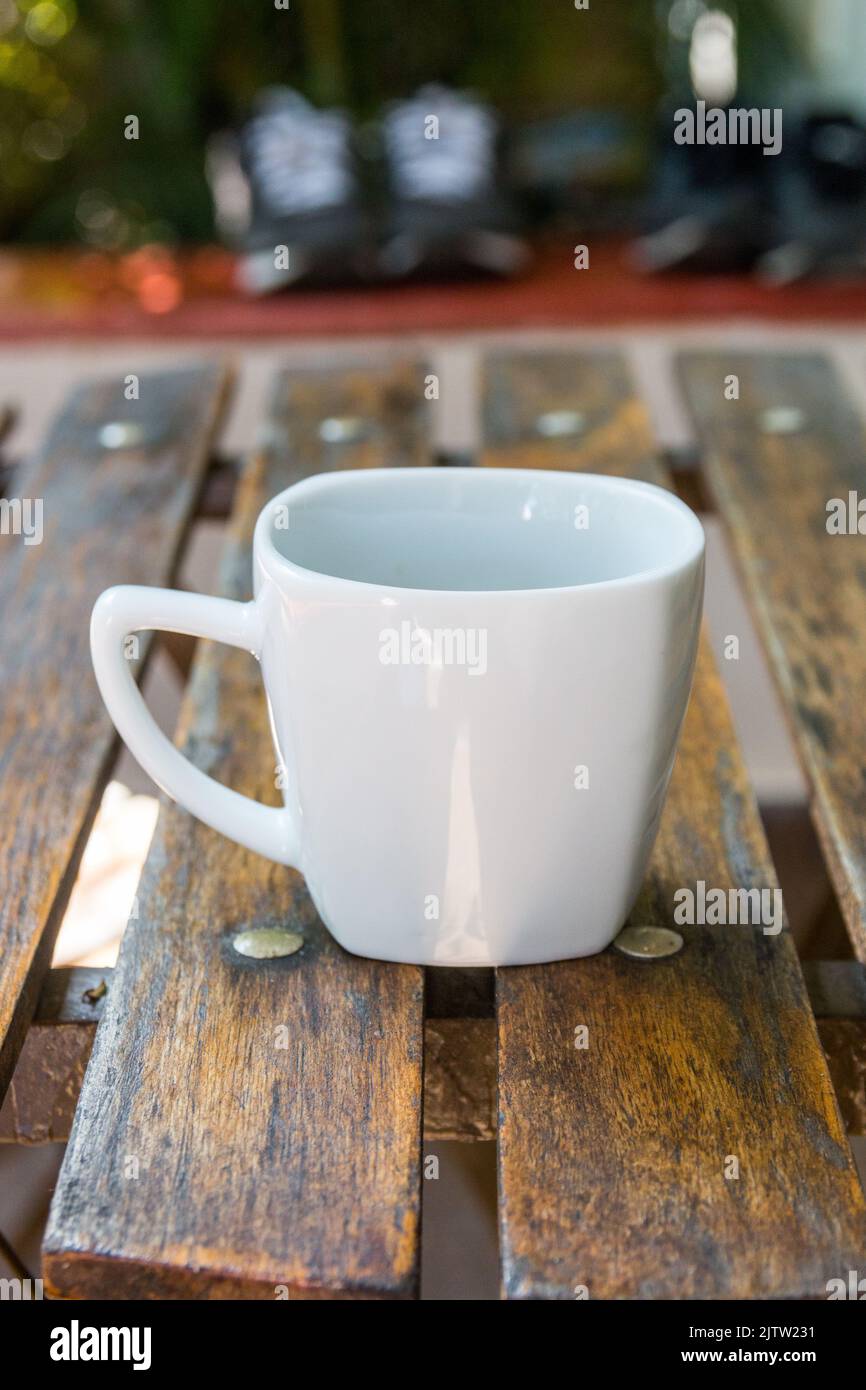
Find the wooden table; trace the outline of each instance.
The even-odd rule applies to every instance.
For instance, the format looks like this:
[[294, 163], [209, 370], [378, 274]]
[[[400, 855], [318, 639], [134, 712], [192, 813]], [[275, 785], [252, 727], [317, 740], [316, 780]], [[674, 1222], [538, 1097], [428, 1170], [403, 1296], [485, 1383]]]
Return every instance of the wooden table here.
[[[0, 535], [0, 768], [0, 1070], [2, 1138], [39, 1143], [71, 1134], [44, 1241], [44, 1275], [59, 1298], [410, 1298], [418, 1295], [424, 1136], [497, 1140], [502, 1291], [510, 1299], [812, 1297], [866, 1262], [866, 1208], [844, 1131], [862, 1132], [866, 1105], [866, 536], [827, 534], [826, 501], [866, 487], [862, 428], [826, 362], [817, 357], [695, 353], [681, 363], [681, 384], [702, 440], [702, 483], [724, 518], [808, 775], [814, 821], [857, 959], [811, 967], [808, 989], [791, 938], [748, 925], [681, 925], [685, 948], [670, 958], [638, 962], [611, 950], [586, 960], [493, 971], [427, 971], [348, 956], [320, 925], [299, 876], [258, 858], [164, 804], [115, 972], [50, 971], [52, 943], [117, 745], [90, 672], [86, 622], [95, 595], [110, 582], [170, 584], [192, 519], [232, 505], [221, 590], [248, 596], [252, 520], [269, 494], [319, 469], [432, 463], [431, 412], [450, 409], [432, 390], [425, 364], [394, 360], [278, 375], [259, 447], [240, 472], [211, 463], [230, 382], [213, 364], [141, 378], [138, 401], [125, 400], [123, 377], [82, 387], [68, 402], [38, 455], [4, 480], [6, 497], [43, 499], [43, 544]], [[675, 484], [656, 452], [646, 412], [617, 353], [497, 354], [485, 360], [480, 384], [484, 442], [475, 464], [593, 470]], [[705, 641], [660, 835], [633, 923], [670, 927], [677, 887], [771, 888], [777, 883], [719, 676]], [[257, 670], [244, 653], [202, 644], [193, 662], [177, 739], [195, 762], [246, 794], [274, 800], [273, 755]], [[302, 951], [282, 961], [245, 961], [230, 945], [239, 927], [288, 922], [305, 937]], [[846, 1115], [842, 1119], [817, 1030], [821, 1029]], [[581, 1024], [591, 1045], [574, 1047]]]

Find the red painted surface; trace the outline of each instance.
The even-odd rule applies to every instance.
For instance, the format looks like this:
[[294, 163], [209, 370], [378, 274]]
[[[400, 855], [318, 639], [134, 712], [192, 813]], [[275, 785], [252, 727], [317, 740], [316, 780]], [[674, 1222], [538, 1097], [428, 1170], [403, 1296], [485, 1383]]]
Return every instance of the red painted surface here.
[[717, 321], [744, 318], [773, 322], [823, 322], [861, 324], [866, 318], [866, 279], [814, 281], [781, 290], [761, 286], [748, 277], [687, 274], [644, 276], [629, 266], [627, 245], [608, 243], [591, 249], [591, 269], [574, 270], [570, 245], [547, 246], [538, 252], [533, 267], [517, 280], [300, 290], [292, 290], [262, 299], [249, 299], [234, 289], [232, 257], [213, 247], [176, 257], [157, 247], [122, 258], [72, 251], [21, 254], [0, 252], [0, 340], [88, 337], [206, 338], [216, 336], [267, 338], [517, 328], [558, 328]]

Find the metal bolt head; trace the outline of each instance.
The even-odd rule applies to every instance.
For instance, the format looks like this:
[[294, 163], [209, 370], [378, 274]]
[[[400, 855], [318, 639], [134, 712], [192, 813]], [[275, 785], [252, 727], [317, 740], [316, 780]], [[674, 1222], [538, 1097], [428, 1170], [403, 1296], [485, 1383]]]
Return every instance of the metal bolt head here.
[[585, 427], [585, 417], [581, 412], [570, 410], [557, 410], [544, 413], [537, 417], [535, 424], [536, 432], [546, 438], [559, 438], [572, 437], [581, 434]]
[[759, 417], [759, 425], [762, 432], [766, 434], [785, 435], [797, 433], [803, 430], [806, 424], [806, 416], [804, 411], [796, 406], [779, 406], [765, 409]]
[[321, 421], [318, 432], [322, 441], [329, 444], [345, 445], [359, 442], [368, 436], [370, 432], [370, 426], [369, 421], [359, 416], [349, 417], [329, 417]]
[[629, 958], [647, 960], [659, 959], [674, 955], [682, 949], [684, 942], [680, 934], [670, 929], [647, 926], [626, 926], [613, 941], [614, 947]]
[[100, 445], [106, 449], [113, 450], [139, 447], [145, 439], [145, 432], [143, 427], [140, 423], [133, 421], [113, 421], [105, 424], [100, 428], [98, 437]]
[[232, 940], [232, 946], [237, 953], [249, 958], [264, 960], [280, 958], [294, 954], [304, 945], [304, 939], [301, 934], [281, 927], [259, 927], [245, 930], [235, 935]]

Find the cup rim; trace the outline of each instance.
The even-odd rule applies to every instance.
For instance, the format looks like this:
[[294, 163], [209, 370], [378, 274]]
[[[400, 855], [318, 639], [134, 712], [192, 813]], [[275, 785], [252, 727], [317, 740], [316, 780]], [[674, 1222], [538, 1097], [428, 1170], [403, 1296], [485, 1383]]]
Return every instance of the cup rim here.
[[[704, 555], [706, 544], [704, 529], [696, 513], [680, 498], [667, 489], [640, 479], [580, 471], [506, 467], [422, 465], [396, 468], [350, 469], [309, 474], [269, 498], [258, 514], [254, 530], [253, 554], [275, 581], [288, 578], [308, 584], [325, 584], [361, 594], [404, 598], [475, 599], [499, 600], [590, 593], [650, 584], [685, 571]], [[649, 567], [627, 575], [561, 586], [465, 589], [409, 587], [348, 578], [305, 567], [286, 557], [276, 548], [271, 535], [271, 511], [291, 495], [333, 491], [375, 479], [398, 478], [418, 480], [421, 476], [440, 475], [444, 482], [457, 472], [530, 481], [574, 479], [609, 492], [641, 492], [674, 511], [690, 533], [682, 553], [670, 563]]]

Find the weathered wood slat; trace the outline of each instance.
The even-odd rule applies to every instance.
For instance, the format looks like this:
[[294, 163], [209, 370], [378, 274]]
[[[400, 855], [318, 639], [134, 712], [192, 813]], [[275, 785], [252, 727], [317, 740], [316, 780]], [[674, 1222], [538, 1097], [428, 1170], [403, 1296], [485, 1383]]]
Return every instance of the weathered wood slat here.
[[[497, 971], [500, 1138], [500, 1213], [504, 1292], [509, 1298], [573, 1298], [581, 1285], [595, 1298], [823, 1297], [826, 1280], [856, 1266], [866, 1242], [866, 1212], [789, 933], [769, 938], [756, 926], [678, 926], [686, 941], [681, 954], [661, 962], [635, 962], [610, 951], [581, 961]], [[673, 926], [674, 891], [704, 882], [720, 889], [776, 886], [754, 800], [739, 755], [724, 693], [705, 642], [659, 839], [633, 922]], [[525, 464], [609, 470], [664, 481], [652, 462], [650, 428], [617, 356], [495, 359], [488, 367], [485, 400], [488, 464]], [[585, 427], [570, 440], [540, 445], [536, 422], [567, 410], [580, 413]], [[588, 1027], [588, 1048], [574, 1046], [577, 1025]]]
[[39, 1144], [68, 1140], [98, 1021], [102, 1014], [110, 971], [84, 967], [51, 969], [45, 979], [36, 1010], [9, 1087], [0, 1109], [0, 1142]]
[[[274, 1298], [282, 1288], [292, 1297], [411, 1297], [418, 1291], [423, 995], [421, 970], [378, 963], [345, 954], [319, 923], [299, 876], [246, 852], [168, 804], [161, 815], [138, 895], [139, 916], [126, 933], [60, 1179], [45, 1240], [45, 1279], [56, 1294], [67, 1297]], [[422, 390], [418, 373], [406, 367], [331, 377], [281, 379], [265, 455], [249, 467], [240, 489], [223, 571], [224, 591], [236, 597], [250, 592], [250, 530], [261, 504], [278, 489], [318, 466], [419, 462], [426, 453]], [[240, 791], [276, 802], [274, 758], [258, 671], [245, 653], [208, 645], [198, 654], [181, 724], [182, 743], [195, 762]], [[245, 962], [230, 946], [239, 927], [288, 922], [305, 937], [302, 951], [281, 961]], [[318, 424], [334, 419], [371, 421], [323, 451]]]
[[[823, 357], [723, 352], [691, 354], [679, 360], [682, 381], [702, 445], [709, 487], [722, 513], [812, 789], [812, 814], [855, 953], [866, 960], [866, 534], [828, 534], [828, 502], [839, 498], [847, 514], [850, 492], [859, 500], [866, 498], [866, 467], [863, 426], [830, 364]], [[739, 379], [739, 399], [726, 399], [725, 383], [733, 375]]]
[[[226, 392], [227, 378], [223, 370], [209, 366], [141, 378], [139, 400], [125, 401], [123, 377], [79, 388], [59, 415], [40, 454], [15, 472], [13, 502], [22, 504], [21, 519], [34, 542], [39, 535], [38, 510], [23, 503], [42, 504], [41, 543], [26, 544], [27, 535], [12, 534], [16, 516], [7, 511], [0, 537], [0, 862], [0, 1095], [5, 1092], [34, 1010], [59, 922], [116, 742], [91, 673], [88, 638], [89, 613], [95, 599], [110, 580], [161, 584], [170, 578], [195, 502]], [[106, 448], [100, 438], [100, 426], [113, 421], [140, 431], [138, 442], [127, 448]]]
[[[0, 1143], [38, 1144], [68, 1140], [85, 1070], [113, 976], [111, 968], [73, 967], [50, 970], [44, 984], [35, 1015], [9, 1089], [0, 1110]], [[496, 1136], [496, 1040], [492, 1006], [490, 1016], [459, 1018], [427, 1018], [424, 1027], [424, 1139], [493, 1140]]]
[[503, 467], [510, 466], [591, 471], [658, 482], [662, 476], [654, 452], [645, 408], [631, 390], [621, 358], [613, 353], [577, 356], [565, 353], [491, 355], [483, 375], [482, 464]]
[[803, 972], [841, 1113], [848, 1133], [861, 1136], [866, 1134], [866, 965], [856, 960], [804, 961]]
[[817, 1019], [818, 1032], [827, 1061], [840, 1112], [848, 1134], [863, 1136], [866, 1132], [866, 1027], [862, 1019], [831, 1019]]
[[491, 1141], [497, 1138], [496, 1077], [496, 1036], [494, 1020], [490, 1018], [428, 1018], [425, 1025], [424, 1134], [427, 1140]]
[[292, 373], [290, 385], [275, 401], [273, 417], [266, 431], [286, 457], [303, 459], [305, 472], [331, 471], [347, 467], [405, 466], [431, 463], [426, 427], [423, 375], [416, 366], [404, 362], [377, 369], [343, 367]]
[[[0, 1112], [0, 1142], [39, 1143], [68, 1140], [84, 1072], [112, 978], [112, 969], [78, 968], [49, 970], [25, 1045]], [[449, 988], [445, 994], [435, 985], [436, 971], [426, 971], [424, 1043], [424, 1139], [487, 1140], [496, 1139], [496, 1031], [493, 996], [479, 999], [477, 989], [457, 997], [450, 987], [456, 977], [489, 972], [448, 970]], [[803, 973], [847, 1134], [866, 1135], [866, 970], [855, 961], [804, 962]], [[436, 1014], [437, 1004], [446, 1006], [448, 1013]], [[454, 1006], [467, 1008], [464, 1014], [454, 1013]]]

